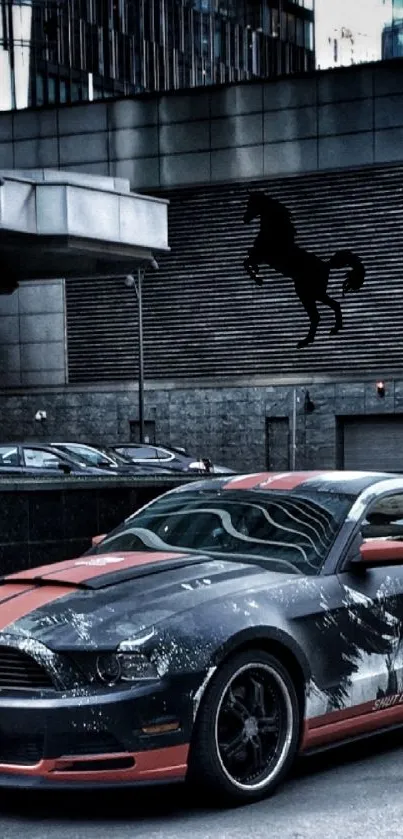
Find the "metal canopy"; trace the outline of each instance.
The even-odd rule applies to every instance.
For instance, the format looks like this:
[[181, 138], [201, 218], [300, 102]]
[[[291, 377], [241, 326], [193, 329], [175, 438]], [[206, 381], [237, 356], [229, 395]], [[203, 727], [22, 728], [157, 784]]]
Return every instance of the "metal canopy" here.
[[168, 201], [130, 192], [130, 183], [126, 180], [50, 170], [14, 171], [0, 171], [0, 292], [12, 291], [19, 279], [42, 279], [52, 277], [115, 275], [129, 274], [137, 267], [153, 264], [154, 254], [168, 251]]

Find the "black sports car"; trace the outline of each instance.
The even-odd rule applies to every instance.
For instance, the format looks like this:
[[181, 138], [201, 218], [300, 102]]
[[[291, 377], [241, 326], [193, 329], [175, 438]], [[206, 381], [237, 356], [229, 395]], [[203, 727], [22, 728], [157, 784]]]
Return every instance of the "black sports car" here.
[[203, 480], [171, 491], [138, 511], [82, 557], [3, 577], [0, 598], [0, 786], [58, 786], [134, 784], [188, 779], [228, 802], [251, 802], [271, 792], [291, 767], [296, 755], [403, 723], [403, 478], [379, 473], [326, 472], [269, 474]]

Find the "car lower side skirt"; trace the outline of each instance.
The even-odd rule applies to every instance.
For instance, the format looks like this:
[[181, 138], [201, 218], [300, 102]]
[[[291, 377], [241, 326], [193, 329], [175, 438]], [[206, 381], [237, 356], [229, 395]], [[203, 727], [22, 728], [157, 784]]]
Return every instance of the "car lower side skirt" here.
[[335, 711], [306, 721], [301, 749], [301, 753], [334, 743], [347, 741], [350, 739], [372, 733], [395, 726], [403, 725], [403, 704], [396, 704], [391, 707], [378, 709], [375, 700], [355, 707], [339, 711]]
[[113, 754], [84, 755], [76, 756], [71, 755], [53, 759], [44, 759], [31, 766], [0, 764], [0, 787], [5, 786], [33, 787], [44, 786], [56, 788], [60, 786], [71, 787], [103, 786], [149, 784], [156, 782], [171, 782], [182, 781], [186, 778], [189, 744], [183, 744], [164, 748], [132, 753], [125, 752]]

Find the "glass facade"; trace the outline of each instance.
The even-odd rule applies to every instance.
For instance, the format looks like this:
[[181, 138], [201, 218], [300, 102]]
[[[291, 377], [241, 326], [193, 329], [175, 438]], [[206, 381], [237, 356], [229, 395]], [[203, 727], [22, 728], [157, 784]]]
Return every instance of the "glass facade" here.
[[148, 91], [180, 89], [218, 83], [232, 82], [314, 69], [313, 0], [0, 0], [0, 110], [127, 95]]
[[403, 0], [393, 0], [392, 5], [392, 18], [390, 22], [385, 25], [382, 36], [382, 58], [387, 59], [403, 57]]

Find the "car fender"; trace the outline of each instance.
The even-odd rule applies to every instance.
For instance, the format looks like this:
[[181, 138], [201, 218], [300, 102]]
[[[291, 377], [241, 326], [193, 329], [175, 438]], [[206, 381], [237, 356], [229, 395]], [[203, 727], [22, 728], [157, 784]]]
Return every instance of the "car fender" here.
[[228, 657], [246, 647], [257, 648], [260, 644], [265, 651], [270, 651], [270, 644], [272, 644], [274, 653], [278, 655], [280, 660], [287, 666], [287, 657], [292, 656], [294, 661], [300, 669], [303, 677], [304, 696], [311, 679], [311, 671], [307, 657], [302, 649], [290, 635], [275, 627], [262, 625], [241, 630], [229, 638], [215, 650], [211, 658], [210, 664], [199, 687], [193, 697], [193, 723], [195, 722], [199, 708], [208, 687], [216, 672]]
[[304, 676], [305, 683], [308, 685], [311, 677], [311, 670], [308, 659], [303, 650], [292, 636], [280, 628], [272, 626], [259, 625], [242, 629], [230, 637], [216, 649], [212, 657], [211, 666], [219, 667], [226, 658], [240, 649], [248, 646], [256, 648], [261, 643], [266, 650], [270, 651], [270, 641], [277, 652], [282, 647], [286, 656], [291, 654], [299, 666]]

